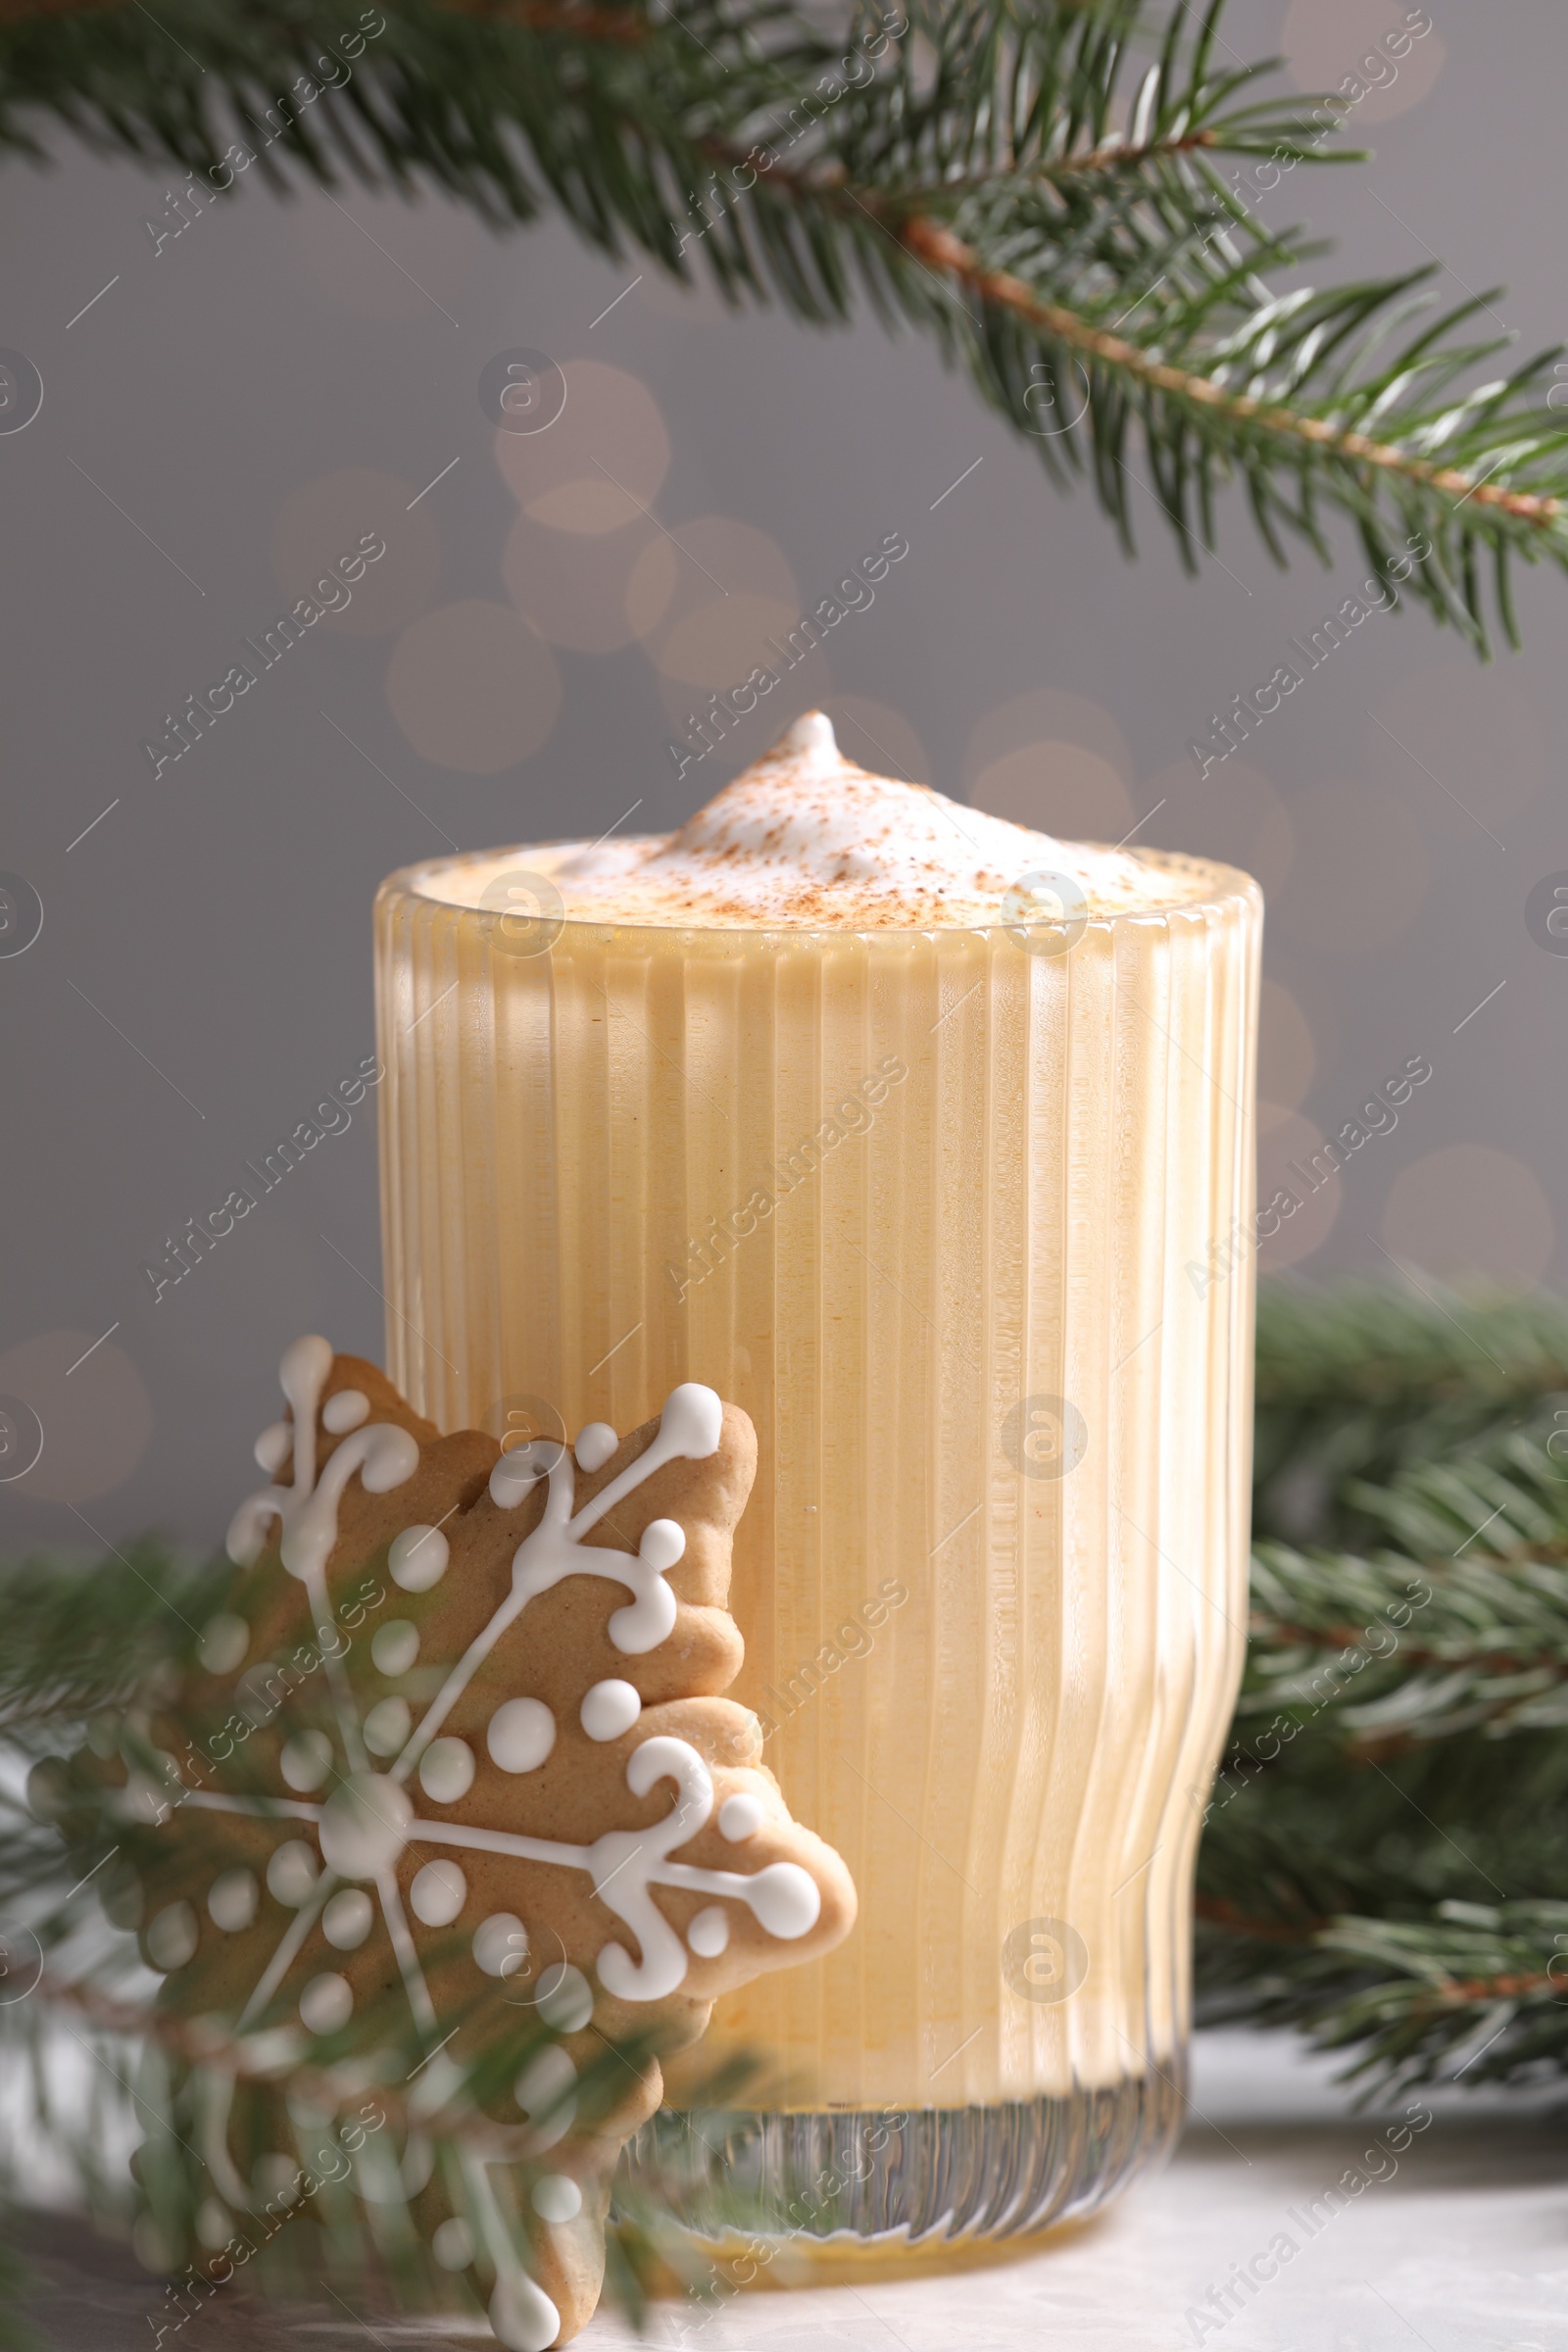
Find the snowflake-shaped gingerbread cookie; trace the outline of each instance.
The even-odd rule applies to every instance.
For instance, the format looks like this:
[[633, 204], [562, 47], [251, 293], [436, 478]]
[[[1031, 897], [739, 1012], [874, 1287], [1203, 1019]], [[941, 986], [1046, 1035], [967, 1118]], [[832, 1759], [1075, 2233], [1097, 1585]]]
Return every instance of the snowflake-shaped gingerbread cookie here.
[[[697, 2038], [716, 1995], [750, 1977], [825, 1951], [854, 1924], [855, 1888], [839, 1856], [790, 1819], [749, 1712], [719, 1695], [741, 1665], [742, 1640], [726, 1609], [731, 1537], [755, 1474], [755, 1438], [746, 1416], [695, 1383], [676, 1388], [658, 1419], [626, 1437], [592, 1423], [569, 1448], [540, 1441], [507, 1453], [478, 1431], [441, 1438], [373, 1367], [308, 1337], [281, 1359], [289, 1416], [263, 1434], [256, 1455], [273, 1482], [240, 1506], [228, 1540], [243, 1577], [229, 1606], [202, 1631], [199, 1671], [151, 1733], [182, 1786], [127, 1790], [127, 1804], [168, 1813], [144, 1879], [142, 1946], [178, 2013], [225, 2018], [246, 2034], [286, 2021], [354, 2045], [354, 2022], [400, 1989], [420, 2043], [433, 2053], [463, 2019], [452, 2053], [432, 2059], [432, 2082], [527, 2002], [551, 2032], [494, 2120], [542, 2119], [533, 2141], [551, 2154], [518, 2231], [487, 2157], [465, 2153], [463, 2214], [406, 2151], [402, 2183], [446, 2267], [467, 2269], [502, 2343], [526, 2352], [566, 2340], [591, 2314], [599, 2292], [611, 2172], [621, 2145], [662, 2095], [658, 2066], [649, 2066], [611, 2117], [574, 2125], [577, 2068], [627, 2030], [657, 2024], [666, 2048]], [[219, 2199], [243, 2206], [248, 2186], [218, 2117], [201, 2147]]]

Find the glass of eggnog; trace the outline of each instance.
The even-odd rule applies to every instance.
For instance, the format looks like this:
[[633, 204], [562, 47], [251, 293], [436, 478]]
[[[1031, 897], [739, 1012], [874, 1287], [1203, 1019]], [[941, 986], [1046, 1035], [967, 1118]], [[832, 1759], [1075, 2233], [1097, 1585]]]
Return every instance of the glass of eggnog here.
[[754, 1710], [790, 1805], [846, 1858], [859, 1892], [858, 1927], [839, 1951], [722, 2000], [705, 2046], [765, 2059], [766, 2098], [704, 2125], [687, 2219], [713, 2234], [737, 2180], [760, 2193], [794, 2248], [891, 2250], [1031, 2233], [1090, 2208], [1169, 2144], [1182, 2113], [1194, 1851], [1241, 1669], [1250, 1485], [1253, 1068], [1262, 902], [1245, 874], [1182, 856], [1064, 843], [847, 761], [814, 712], [671, 836], [518, 848], [429, 862], [389, 878], [376, 910], [388, 1367], [413, 1403], [444, 1427], [488, 1426], [500, 1439], [646, 1421], [679, 1381], [702, 1381], [748, 1411], [760, 1440], [758, 1481], [737, 1534], [731, 1602], [748, 1653], [733, 1695]]

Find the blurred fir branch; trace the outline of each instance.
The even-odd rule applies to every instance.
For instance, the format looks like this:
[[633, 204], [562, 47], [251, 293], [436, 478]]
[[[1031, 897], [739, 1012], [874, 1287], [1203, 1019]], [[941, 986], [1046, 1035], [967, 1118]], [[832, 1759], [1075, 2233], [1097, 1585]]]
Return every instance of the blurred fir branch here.
[[[1199, 1873], [1198, 1985], [1202, 2018], [1301, 2029], [1364, 2084], [1553, 2081], [1568, 2071], [1568, 1312], [1551, 1300], [1498, 1302], [1348, 1287], [1264, 1291], [1258, 1329], [1259, 1529], [1252, 1565], [1250, 1649], [1226, 1753], [1207, 1808]], [[390, 2000], [373, 2058], [330, 2035], [278, 2038], [270, 2017], [242, 2036], [156, 2005], [131, 1934], [117, 1927], [117, 1868], [139, 1835], [104, 1788], [102, 1822], [84, 1818], [92, 1782], [45, 1763], [24, 1796], [26, 1767], [82, 1741], [157, 1780], [158, 1759], [137, 1747], [136, 1711], [176, 1676], [226, 1577], [145, 1540], [88, 1567], [38, 1557], [0, 1571], [0, 1905], [8, 1976], [38, 1978], [27, 1998], [0, 2000], [0, 2048], [31, 2113], [0, 2174], [0, 2195], [23, 2202], [43, 2155], [68, 2167], [86, 2209], [174, 2267], [200, 2259], [211, 2185], [198, 2153], [216, 2081], [257, 2180], [305, 2166], [314, 2186], [269, 2205], [263, 2283], [307, 2284], [323, 2264], [422, 2310], [444, 2294], [392, 2171], [366, 2201], [327, 2163], [363, 2164], [365, 2135], [422, 2133], [461, 2199], [465, 2146], [527, 2165], [525, 2134], [485, 2116], [527, 2058], [537, 2024], [519, 2023], [423, 2095], [406, 2086], [422, 2054], [402, 2003]], [[653, 2279], [680, 2266], [676, 2188], [639, 2179], [618, 2202], [606, 2289], [637, 2320]], [[609, 2045], [580, 2093], [610, 2109], [650, 2050]], [[0, 2352], [24, 2345], [22, 2281], [0, 2272]], [[1282, 1533], [1279, 1497], [1294, 1475], [1310, 1531]], [[64, 2039], [81, 2045], [80, 2081], [62, 2089], [56, 2062]], [[732, 2106], [738, 2085], [729, 2075], [702, 2087], [704, 2104]], [[308, 2207], [319, 2230], [280, 2227]], [[766, 2223], [737, 2203], [736, 2228]]]
[[1386, 592], [1403, 588], [1484, 651], [1496, 629], [1515, 641], [1511, 575], [1517, 561], [1568, 564], [1568, 421], [1551, 408], [1558, 349], [1502, 364], [1509, 339], [1477, 328], [1492, 292], [1438, 315], [1429, 270], [1313, 289], [1298, 273], [1318, 252], [1295, 226], [1267, 227], [1240, 195], [1237, 159], [1260, 159], [1278, 179], [1300, 165], [1360, 160], [1337, 141], [1354, 98], [1259, 95], [1265, 66], [1218, 64], [1220, 0], [1203, 15], [1180, 0], [1151, 18], [1140, 0], [858, 0], [827, 13], [782, 0], [399, 0], [359, 14], [315, 0], [169, 0], [155, 15], [125, 0], [0, 0], [0, 149], [42, 159], [53, 129], [187, 174], [166, 227], [196, 215], [253, 166], [270, 184], [445, 189], [498, 228], [557, 211], [603, 253], [643, 258], [687, 280], [701, 268], [731, 303], [775, 300], [811, 324], [844, 322], [863, 297], [886, 323], [913, 325], [971, 374], [982, 396], [1036, 447], [1058, 487], [1085, 476], [1131, 553], [1133, 490], [1145, 473], [1190, 568], [1213, 542], [1217, 492], [1242, 483], [1255, 527], [1278, 562], [1297, 541], [1330, 561], [1329, 518], [1349, 518]]
[[[497, 2010], [488, 1984], [469, 2008], [444, 2011], [445, 2040], [432, 2053], [397, 1980], [358, 2003], [350, 2027], [318, 2033], [277, 1997], [244, 2030], [173, 2010], [140, 1958], [141, 1886], [162, 1853], [162, 1826], [177, 1805], [178, 1770], [149, 1742], [151, 1713], [172, 1704], [204, 1624], [233, 1587], [227, 1560], [197, 1566], [150, 1538], [87, 1566], [46, 1554], [0, 1569], [0, 2067], [6, 2072], [8, 2135], [0, 2142], [0, 2219], [24, 2207], [41, 2178], [70, 2184], [81, 2210], [131, 2243], [149, 2273], [150, 2326], [172, 2332], [238, 2271], [264, 2291], [309, 2291], [330, 2278], [407, 2313], [463, 2310], [486, 2326], [468, 2286], [441, 2266], [414, 2208], [432, 2179], [475, 2239], [504, 2213], [514, 2230], [562, 2132], [606, 2130], [662, 2046], [653, 2030], [607, 2038], [515, 2124], [513, 2085], [559, 2039], [530, 1999]], [[605, 2291], [640, 2327], [651, 2281], [693, 2267], [657, 2180], [620, 2215]], [[0, 2352], [29, 2352], [25, 2265], [16, 2248], [0, 2252]], [[211, 1813], [187, 1862], [203, 1886], [238, 1858], [230, 1816]], [[756, 2069], [735, 2057], [694, 2077], [702, 2097], [726, 2105], [755, 2086]], [[307, 1726], [309, 1699], [263, 1705], [280, 1738]], [[268, 1783], [247, 1771], [241, 1746], [224, 1785], [268, 1801]], [[756, 2226], [756, 2202], [736, 2192], [735, 2226]], [[209, 1742], [220, 1726], [187, 1712], [192, 1735]], [[461, 2061], [451, 2043], [471, 2019], [473, 2050]], [[498, 2204], [483, 2183], [506, 2183]]]
[[[1199, 1984], [1206, 2018], [1301, 2027], [1366, 2084], [1534, 2081], [1568, 2072], [1568, 1311], [1550, 1299], [1490, 1303], [1434, 1293], [1412, 1301], [1368, 1286], [1314, 1293], [1279, 1288], [1260, 1298], [1258, 1352], [1258, 1531], [1252, 1567], [1250, 1647], [1231, 1739], [1206, 1815], [1199, 1877]], [[1312, 1525], [1316, 1545], [1279, 1540], [1281, 1510]]]

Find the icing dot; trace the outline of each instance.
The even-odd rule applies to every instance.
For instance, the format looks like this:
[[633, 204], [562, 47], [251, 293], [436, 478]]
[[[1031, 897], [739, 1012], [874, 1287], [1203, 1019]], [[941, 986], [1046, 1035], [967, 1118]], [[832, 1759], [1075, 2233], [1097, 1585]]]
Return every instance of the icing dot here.
[[294, 2187], [299, 2168], [294, 2158], [279, 2152], [271, 2152], [258, 2157], [253, 2167], [252, 2179], [258, 2197], [265, 2202], [296, 2202], [300, 2192]]
[[639, 1556], [651, 1567], [660, 1572], [663, 1572], [677, 1563], [684, 1554], [686, 1544], [685, 1532], [676, 1521], [666, 1518], [653, 1520], [645, 1530], [638, 1546]]
[[310, 1845], [300, 1839], [291, 1839], [278, 1846], [268, 1861], [266, 1876], [269, 1889], [280, 1903], [296, 1908], [306, 1901], [314, 1888], [318, 1873], [316, 1857]]
[[381, 1626], [373, 1637], [371, 1646], [372, 1661], [380, 1673], [391, 1680], [408, 1672], [417, 1657], [420, 1640], [418, 1629], [409, 1620], [395, 1619]]
[[259, 1728], [269, 1723], [277, 1712], [287, 1690], [287, 1677], [284, 1669], [272, 1660], [261, 1660], [246, 1670], [235, 1686], [235, 1696], [242, 1710], [253, 1725]]
[[570, 2128], [576, 2116], [576, 2069], [569, 2055], [560, 2046], [550, 2046], [538, 2053], [520, 2072], [514, 2090], [517, 2106], [531, 2122], [543, 2119], [534, 2135], [534, 2146], [541, 2152], [556, 2144]]
[[233, 2221], [227, 2209], [215, 2198], [210, 2197], [203, 2200], [195, 2216], [195, 2232], [199, 2242], [210, 2249], [221, 2249], [226, 2245], [233, 2231]]
[[678, 1453], [692, 1459], [708, 1458], [717, 1450], [722, 1437], [722, 1402], [714, 1391], [700, 1383], [683, 1383], [671, 1392], [661, 1413], [661, 1436], [670, 1441]]
[[574, 1452], [577, 1463], [585, 1472], [592, 1473], [604, 1466], [616, 1450], [619, 1441], [616, 1432], [605, 1422], [592, 1422], [583, 1429], [576, 1442]]
[[546, 1441], [536, 1449], [535, 1442], [531, 1441], [503, 1451], [493, 1467], [488, 1489], [491, 1499], [502, 1509], [509, 1510], [517, 1507], [548, 1473], [551, 1455], [558, 1457], [562, 1448], [553, 1441]]
[[574, 2032], [586, 2025], [593, 2011], [593, 1992], [584, 1975], [570, 1963], [557, 1962], [545, 1970], [539, 1981], [537, 2006], [544, 2021], [560, 2032]]
[[199, 1927], [194, 1909], [187, 1901], [177, 1901], [161, 1909], [150, 1922], [145, 1932], [146, 1952], [154, 1967], [167, 1973], [182, 1968], [195, 1954], [199, 1938]]
[[369, 1897], [362, 1888], [342, 1888], [328, 1899], [322, 1915], [322, 1928], [328, 1941], [338, 1950], [351, 1950], [363, 1943], [372, 1924], [373, 1912]]
[[437, 1804], [450, 1804], [461, 1798], [472, 1783], [475, 1767], [472, 1751], [463, 1740], [448, 1736], [433, 1740], [424, 1752], [419, 1768], [420, 1784], [426, 1794]]
[[321, 1410], [322, 1427], [331, 1435], [343, 1435], [359, 1427], [370, 1417], [370, 1405], [363, 1391], [348, 1389], [337, 1393], [327, 1399]]
[[364, 1743], [374, 1754], [385, 1757], [396, 1756], [407, 1740], [413, 1723], [408, 1700], [401, 1696], [388, 1696], [369, 1708], [363, 1727]]
[[493, 1914], [485, 1919], [475, 1933], [472, 1946], [475, 1963], [486, 1976], [511, 1980], [522, 1973], [528, 1953], [528, 1937], [522, 1922], [513, 1914]]
[[339, 1783], [323, 1806], [318, 1832], [322, 1855], [330, 1869], [351, 1880], [374, 1878], [396, 1861], [403, 1849], [413, 1818], [413, 1803], [403, 1787], [385, 1776], [360, 1772]]
[[[510, 2352], [544, 2352], [560, 2340], [561, 2318], [555, 2303], [519, 2269], [499, 2278], [487, 2307], [487, 2317], [495, 2338]], [[155, 2269], [175, 2267], [172, 2261], [147, 2265]]]
[[730, 1841], [742, 1841], [755, 1836], [764, 1820], [764, 1809], [760, 1799], [750, 1793], [735, 1793], [725, 1799], [719, 1809], [717, 1820], [721, 1835]]
[[439, 1859], [426, 1864], [416, 1873], [410, 1889], [410, 1903], [416, 1917], [425, 1925], [439, 1927], [451, 1924], [462, 1910], [466, 1899], [466, 1885], [461, 1869], [451, 1860]]
[[576, 2181], [564, 2174], [545, 2175], [536, 2182], [531, 2194], [531, 2203], [536, 2214], [548, 2224], [564, 2224], [576, 2218], [582, 2209], [582, 2193]]
[[308, 1791], [320, 1786], [331, 1769], [334, 1751], [329, 1737], [318, 1729], [309, 1729], [294, 1735], [284, 1745], [279, 1760], [281, 1773], [286, 1785], [297, 1791]]
[[[172, 1808], [168, 1790], [180, 1785], [180, 1774], [175, 1760], [165, 1751], [153, 1750], [154, 1760], [160, 1768], [159, 1777], [154, 1778], [138, 1764], [131, 1767], [124, 1789], [120, 1794], [120, 1804], [129, 1818], [159, 1827], [168, 1819]], [[31, 1776], [28, 1785], [29, 1798], [37, 1808]], [[34, 1769], [34, 1775], [49, 1769], [48, 1762]], [[62, 1806], [69, 1800], [63, 1793]]]
[[250, 1630], [244, 1619], [230, 1612], [221, 1612], [208, 1621], [199, 1638], [198, 1654], [201, 1663], [212, 1674], [225, 1674], [232, 1671], [244, 1658], [250, 1642]]
[[748, 1880], [747, 1899], [766, 1932], [782, 1939], [792, 1939], [806, 1934], [815, 1923], [820, 1913], [820, 1895], [814, 1881], [805, 1869], [795, 1863], [779, 1862], [769, 1866]]
[[292, 1451], [293, 1434], [291, 1423], [278, 1421], [266, 1428], [254, 1443], [253, 1455], [259, 1466], [270, 1476], [274, 1476], [288, 1460]]
[[447, 1539], [440, 1529], [423, 1525], [414, 1525], [402, 1531], [389, 1548], [389, 1566], [394, 1582], [407, 1592], [423, 1592], [433, 1587], [445, 1572], [450, 1554]]
[[300, 1996], [299, 2013], [308, 2031], [315, 2034], [328, 2034], [341, 2031], [353, 2014], [353, 1992], [346, 1979], [332, 1972], [314, 1977], [305, 1986]]
[[641, 1697], [635, 1687], [623, 1680], [610, 1679], [594, 1684], [583, 1697], [580, 1714], [582, 1728], [591, 1740], [606, 1741], [619, 1737], [637, 1721], [641, 1711]]
[[531, 1697], [520, 1697], [505, 1702], [492, 1716], [487, 1732], [487, 1747], [492, 1760], [504, 1771], [514, 1775], [532, 1771], [545, 1761], [554, 1746], [557, 1727], [553, 1713], [542, 1701]]
[[473, 2259], [474, 2249], [472, 2235], [468, 2225], [462, 2217], [452, 2216], [440, 2223], [432, 2234], [431, 2249], [438, 2266], [449, 2271], [458, 2271], [466, 2268]]
[[254, 1872], [240, 1866], [224, 1872], [215, 1882], [208, 1895], [208, 1911], [217, 1926], [228, 1934], [247, 1928], [255, 1918], [259, 1900], [259, 1887]]
[[[412, 2079], [413, 2086], [408, 2095], [411, 2116], [429, 2116], [449, 2106], [471, 2114], [474, 2102], [467, 2094], [466, 2070], [439, 2047], [416, 2070]], [[408, 2144], [412, 2147], [419, 2144], [416, 2134]]]
[[729, 1941], [730, 1925], [727, 1913], [721, 1905], [713, 1904], [704, 1908], [693, 1917], [687, 1929], [686, 1939], [691, 1950], [701, 1958], [715, 1958], [724, 1951]]

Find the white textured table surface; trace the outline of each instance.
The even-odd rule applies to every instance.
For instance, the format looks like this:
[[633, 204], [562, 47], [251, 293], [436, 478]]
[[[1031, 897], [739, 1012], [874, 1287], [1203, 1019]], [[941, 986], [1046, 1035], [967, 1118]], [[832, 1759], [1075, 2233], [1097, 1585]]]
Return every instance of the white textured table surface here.
[[[1019, 2264], [868, 2286], [745, 2295], [687, 2333], [692, 2352], [1011, 2352], [1038, 2347], [1151, 2352], [1220, 2343], [1230, 2352], [1568, 2352], [1568, 2110], [1450, 2094], [1431, 2100], [1431, 2123], [1401, 2150], [1391, 2148], [1387, 2124], [1401, 2108], [1357, 2120], [1320, 2068], [1282, 2041], [1231, 2034], [1203, 2038], [1195, 2065], [1193, 2121], [1173, 2164], [1094, 2224]], [[162, 2297], [118, 2249], [90, 2247], [58, 2216], [33, 2237], [47, 2290], [39, 2317], [56, 2352], [147, 2352]], [[165, 2352], [343, 2352], [348, 2345], [474, 2344], [472, 2332], [357, 2317], [347, 2308], [262, 2313], [220, 2299], [165, 2343]], [[1278, 2271], [1225, 2316], [1205, 2296], [1254, 2258]], [[579, 2339], [586, 2352], [608, 2352], [635, 2341], [622, 2322], [604, 2317]], [[648, 2332], [654, 2344], [679, 2342], [675, 2308], [656, 2305]], [[1352, 2174], [1364, 2184], [1342, 2204], [1325, 2193]], [[1297, 2249], [1286, 2261], [1267, 2251], [1283, 2234]]]

